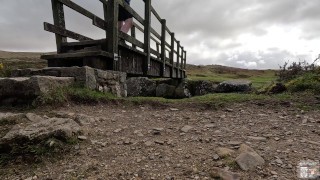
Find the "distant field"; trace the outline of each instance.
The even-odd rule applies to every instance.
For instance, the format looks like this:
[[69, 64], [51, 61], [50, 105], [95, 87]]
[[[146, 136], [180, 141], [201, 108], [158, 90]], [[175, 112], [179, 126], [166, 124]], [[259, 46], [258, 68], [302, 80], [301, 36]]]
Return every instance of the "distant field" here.
[[252, 70], [236, 68], [217, 65], [198, 66], [194, 65], [187, 65], [187, 71], [188, 79], [195, 80], [205, 80], [217, 82], [221, 82], [226, 80], [235, 79], [247, 79], [252, 81], [254, 87], [260, 87], [275, 80], [276, 78], [275, 73], [276, 75], [276, 70]]
[[46, 62], [45, 60], [41, 60], [40, 57], [41, 53], [20, 52], [12, 52], [0, 51], [0, 63], [2, 63], [6, 69], [28, 68], [42, 68], [46, 66]]
[[[252, 70], [235, 68], [216, 65], [199, 66], [193, 65], [187, 65], [187, 74], [189, 79], [194, 80], [207, 80], [217, 82], [221, 82], [225, 80], [236, 79], [248, 79], [252, 81], [254, 87], [259, 87], [271, 82], [276, 79], [275, 75], [276, 71], [274, 70]], [[41, 68], [46, 67], [46, 61], [39, 58], [42, 53], [16, 52], [10, 52], [0, 51], [0, 64], [2, 62], [7, 69], [28, 68]]]

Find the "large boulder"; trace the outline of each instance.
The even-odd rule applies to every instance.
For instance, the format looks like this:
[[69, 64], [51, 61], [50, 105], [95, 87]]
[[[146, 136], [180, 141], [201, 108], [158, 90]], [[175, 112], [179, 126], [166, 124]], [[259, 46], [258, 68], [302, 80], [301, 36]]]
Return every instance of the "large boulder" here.
[[240, 147], [239, 151], [241, 154], [236, 158], [236, 162], [240, 167], [242, 170], [246, 171], [255, 169], [258, 166], [260, 166], [264, 164], [265, 162], [265, 160], [256, 152], [250, 147], [244, 144], [243, 143]]
[[252, 90], [251, 84], [252, 85], [251, 81], [247, 80], [228, 80], [230, 81], [225, 81], [219, 84], [216, 89], [216, 92], [224, 93], [237, 92], [248, 92]]
[[48, 93], [49, 91], [68, 86], [72, 85], [74, 82], [74, 77], [63, 77], [41, 76], [31, 76], [33, 77], [10, 78], [0, 78], [0, 103], [7, 104], [13, 104], [27, 101], [31, 101], [38, 96], [44, 93]]
[[175, 98], [181, 99], [184, 98], [190, 98], [191, 96], [190, 89], [189, 91], [188, 85], [188, 81], [185, 79], [183, 79], [180, 84], [176, 87], [175, 92]]
[[201, 80], [197, 81], [190, 81], [189, 83], [189, 87], [192, 95], [196, 96], [200, 96], [208, 94], [215, 93], [218, 85], [216, 82], [206, 81]]
[[176, 87], [171, 85], [165, 84], [159, 84], [156, 88], [156, 96], [159, 97], [169, 98], [173, 98], [175, 97], [175, 93]]
[[126, 80], [128, 97], [129, 96], [147, 96], [145, 97], [151, 96], [155, 96], [156, 94], [156, 82], [149, 79], [145, 77], [133, 77]]
[[55, 138], [60, 140], [65, 141], [74, 137], [77, 137], [81, 132], [81, 128], [74, 120], [65, 118], [53, 118], [49, 119], [43, 120], [36, 122], [15, 125], [4, 137], [0, 139], [0, 147], [6, 146], [9, 147], [21, 144], [36, 143], [47, 140], [51, 138]]

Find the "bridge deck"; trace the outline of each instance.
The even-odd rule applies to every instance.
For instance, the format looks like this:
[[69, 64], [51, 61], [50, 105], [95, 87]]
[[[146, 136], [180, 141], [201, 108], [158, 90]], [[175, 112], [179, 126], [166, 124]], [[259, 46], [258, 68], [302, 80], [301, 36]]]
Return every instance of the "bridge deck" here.
[[[160, 18], [158, 14], [151, 5], [151, 0], [143, 0], [145, 3], [145, 18], [140, 17], [133, 9], [121, 0], [105, 1], [107, 0], [100, 0], [103, 4], [105, 15], [105, 19], [109, 19], [109, 22], [102, 19], [69, 0], [52, 0], [52, 4], [54, 24], [44, 23], [45, 30], [56, 34], [57, 54], [42, 55], [42, 58], [48, 60], [48, 67], [88, 66], [100, 69], [120, 71], [125, 72], [130, 76], [162, 77], [171, 78], [186, 78], [186, 73], [185, 69], [186, 63], [186, 52], [176, 39], [174, 34], [167, 28], [165, 20]], [[106, 31], [106, 39], [94, 40], [77, 33], [70, 31], [65, 28], [64, 12], [63, 7], [66, 6], [91, 19], [94, 25]], [[131, 30], [131, 36], [118, 31], [117, 25], [118, 21], [118, 11], [120, 5], [133, 15], [134, 19], [144, 27], [141, 27], [135, 23]], [[161, 33], [159, 33], [151, 27], [151, 13], [161, 22]], [[144, 42], [139, 41], [136, 37], [136, 30], [140, 30], [144, 35]], [[80, 42], [67, 42], [67, 38], [72, 38]], [[166, 34], [170, 35], [171, 41], [169, 44], [166, 40]], [[151, 47], [150, 43], [152, 40], [156, 45], [156, 50]]]

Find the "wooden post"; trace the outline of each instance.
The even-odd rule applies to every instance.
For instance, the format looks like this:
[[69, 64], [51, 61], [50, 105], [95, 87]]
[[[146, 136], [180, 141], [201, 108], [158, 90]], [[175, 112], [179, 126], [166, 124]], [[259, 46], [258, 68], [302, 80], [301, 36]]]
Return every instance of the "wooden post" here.
[[[132, 26], [131, 31], [131, 36], [134, 38], [136, 38], [136, 30], [135, 26]], [[135, 50], [136, 49], [136, 45], [134, 44], [132, 44], [132, 46]]]
[[180, 63], [179, 61], [180, 57], [180, 41], [178, 41], [177, 44], [177, 61], [176, 65], [177, 69], [177, 76], [175, 77], [179, 78], [179, 74], [180, 70], [179, 71], [180, 67], [179, 69]]
[[[59, 26], [57, 27], [65, 28], [65, 20], [64, 13], [63, 4], [57, 0], [51, 0], [52, 2], [52, 7], [53, 15], [54, 25]], [[62, 51], [62, 44], [63, 42], [67, 42], [67, 38], [57, 34], [55, 34], [56, 39], [57, 53], [61, 53]]]
[[144, 51], [147, 55], [143, 65], [143, 74], [147, 76], [150, 69], [151, 66], [150, 61], [150, 46], [151, 28], [151, 0], [144, 0], [145, 2], [145, 15], [144, 32]]
[[167, 20], [163, 19], [161, 21], [162, 28], [161, 29], [161, 56], [162, 64], [160, 73], [163, 78], [165, 74], [166, 60], [166, 21]]
[[119, 35], [118, 28], [118, 20], [119, 4], [118, 0], [112, 0], [107, 2], [107, 8], [105, 5], [104, 7], [105, 21], [107, 21], [107, 32], [106, 30], [107, 38], [107, 51], [112, 54], [114, 55], [113, 62], [112, 66], [115, 71], [119, 69], [118, 66], [119, 62], [118, 64], [117, 62], [119, 58], [118, 49], [118, 33]]
[[170, 77], [173, 78], [174, 68], [174, 49], [175, 45], [174, 47], [175, 41], [174, 42], [175, 38], [175, 34], [173, 33], [171, 33], [171, 47], [170, 60], [171, 68], [170, 73]]
[[181, 47], [181, 63], [180, 66], [182, 70], [184, 66], [184, 47]]
[[156, 47], [157, 51], [160, 55], [160, 56], [159, 56], [156, 58], [161, 59], [161, 54], [160, 49], [160, 44], [158, 43], [156, 43]]
[[186, 59], [187, 55], [187, 53], [188, 52], [184, 51], [185, 54], [184, 59], [185, 63], [184, 64], [184, 71], [186, 68], [186, 61], [187, 57]]

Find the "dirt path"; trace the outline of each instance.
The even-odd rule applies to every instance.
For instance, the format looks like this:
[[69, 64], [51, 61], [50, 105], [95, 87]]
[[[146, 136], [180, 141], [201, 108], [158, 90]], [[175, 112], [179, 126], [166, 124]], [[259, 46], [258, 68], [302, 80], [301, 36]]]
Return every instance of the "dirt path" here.
[[[140, 106], [141, 107], [111, 106], [106, 105], [88, 106], [62, 107], [53, 111], [66, 111], [71, 115], [80, 113], [95, 117], [99, 117], [89, 125], [85, 125], [87, 139], [74, 147], [71, 153], [61, 154], [61, 158], [56, 159], [50, 158], [39, 164], [12, 163], [0, 169], [0, 179], [29, 179], [33, 177], [39, 179], [212, 179], [213, 167], [218, 167], [235, 173], [239, 173], [242, 179], [297, 179], [296, 167], [301, 160], [309, 160], [320, 162], [320, 112], [316, 110], [305, 112], [295, 108], [262, 106], [247, 103], [234, 105], [229, 109], [213, 110], [187, 107], [183, 108]], [[216, 148], [223, 147], [236, 150], [242, 142], [248, 145], [264, 158], [266, 164], [248, 172], [241, 170], [233, 160], [233, 157], [223, 159], [215, 155]], [[53, 114], [48, 108], [36, 112], [42, 114]]]

